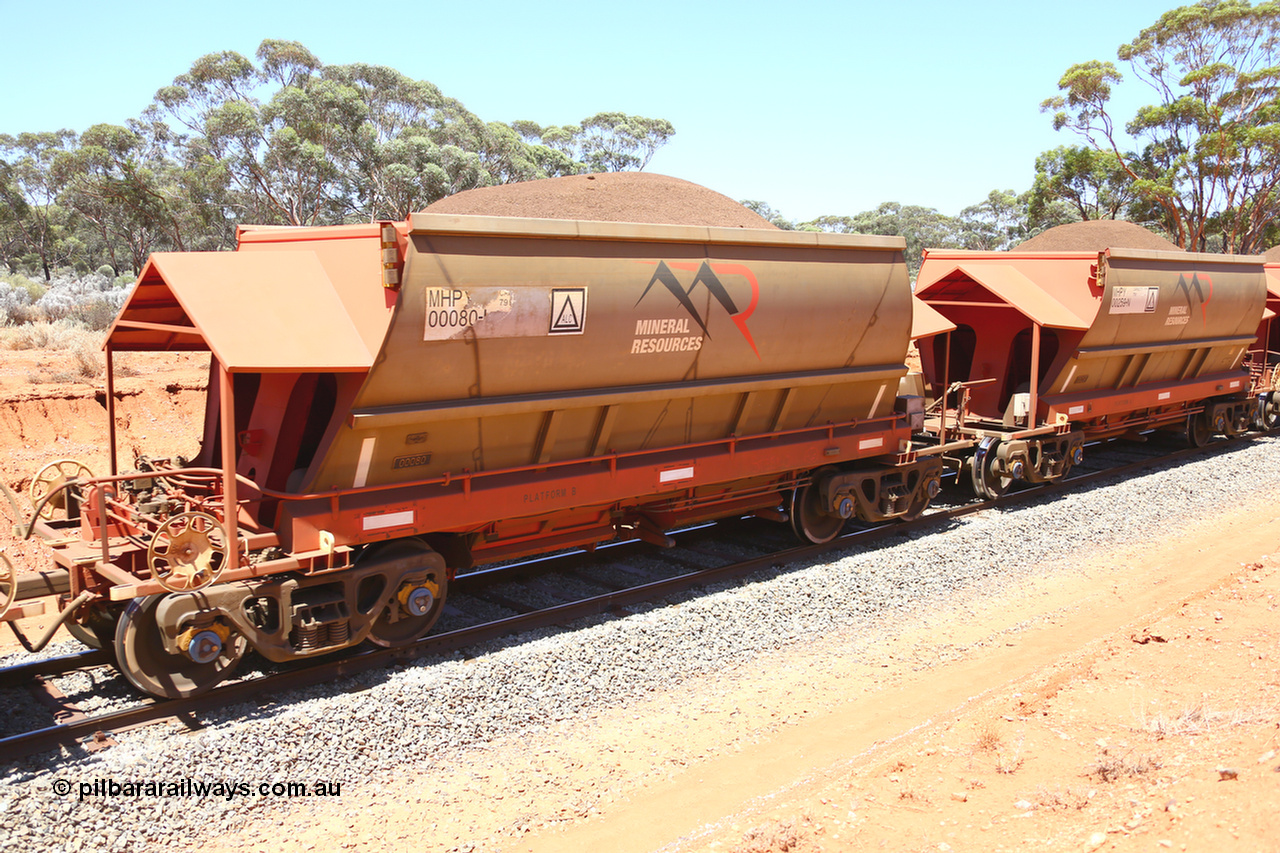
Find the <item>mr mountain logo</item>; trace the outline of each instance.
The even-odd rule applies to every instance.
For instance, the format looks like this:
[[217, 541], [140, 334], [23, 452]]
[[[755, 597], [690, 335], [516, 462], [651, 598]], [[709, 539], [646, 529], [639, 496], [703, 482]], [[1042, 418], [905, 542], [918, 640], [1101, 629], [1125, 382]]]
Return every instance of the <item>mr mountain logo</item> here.
[[1188, 309], [1193, 305], [1193, 291], [1200, 304], [1202, 320], [1207, 323], [1207, 306], [1211, 299], [1213, 287], [1212, 279], [1209, 275], [1200, 273], [1182, 273], [1179, 278], [1174, 292], [1185, 294]]
[[[647, 353], [700, 350], [704, 339], [711, 339], [708, 324], [712, 307], [708, 305], [708, 313], [704, 318], [693, 301], [696, 289], [702, 285], [727, 313], [758, 358], [759, 354], [747, 324], [759, 301], [759, 285], [753, 273], [742, 264], [701, 262], [674, 262], [670, 264], [660, 261], [655, 272], [636, 303], [640, 304], [657, 284], [661, 284], [677, 301], [689, 317], [654, 320], [638, 320], [631, 353]], [[720, 277], [741, 277], [750, 285], [750, 299], [745, 309], [739, 309]], [[691, 283], [686, 290], [675, 271], [694, 273]], [[690, 320], [701, 330], [702, 335], [691, 335]]]

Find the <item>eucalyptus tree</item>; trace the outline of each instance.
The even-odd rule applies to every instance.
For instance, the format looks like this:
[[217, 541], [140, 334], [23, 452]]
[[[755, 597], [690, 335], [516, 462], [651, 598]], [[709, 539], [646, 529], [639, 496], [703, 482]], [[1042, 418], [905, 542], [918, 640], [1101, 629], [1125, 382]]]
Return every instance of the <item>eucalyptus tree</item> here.
[[220, 202], [232, 208], [231, 219], [304, 225], [341, 220], [348, 207], [341, 165], [345, 153], [340, 150], [364, 121], [367, 109], [355, 88], [320, 77], [321, 62], [297, 42], [265, 40], [256, 53], [260, 66], [232, 50], [202, 56], [170, 85], [159, 90], [146, 118], [153, 120], [173, 119], [191, 135], [178, 140], [186, 149], [185, 159], [190, 166], [211, 160], [221, 163], [223, 187], [210, 187]]
[[83, 247], [75, 236], [75, 214], [58, 203], [62, 185], [53, 167], [58, 156], [74, 149], [77, 135], [69, 129], [50, 132], [24, 133], [13, 136], [0, 134], [0, 157], [6, 164], [4, 194], [17, 202], [9, 212], [7, 225], [11, 255], [40, 269], [46, 282], [51, 280], [53, 270], [76, 259]]
[[675, 132], [672, 124], [666, 120], [627, 115], [621, 112], [601, 112], [583, 121], [580, 142], [583, 160], [595, 171], [608, 171], [643, 170], [659, 148], [663, 146]]
[[798, 230], [796, 223], [774, 208], [766, 202], [759, 200], [742, 200], [738, 203], [757, 214], [770, 223], [781, 230]]
[[61, 202], [80, 216], [82, 229], [90, 231], [95, 239], [88, 253], [108, 263], [118, 275], [126, 269], [138, 272], [153, 250], [186, 250], [188, 233], [201, 229], [203, 222], [193, 221], [191, 205], [179, 181], [180, 171], [155, 139], [148, 139], [145, 126], [133, 122], [131, 127], [98, 123], [82, 133], [75, 147], [58, 155], [52, 166], [61, 188]]
[[1246, 0], [1206, 0], [1169, 11], [1117, 52], [1155, 95], [1155, 102], [1141, 108], [1122, 128], [1142, 146], [1137, 153], [1126, 153], [1129, 144], [1111, 107], [1112, 88], [1124, 78], [1113, 62], [1092, 61], [1071, 66], [1058, 82], [1062, 94], [1043, 101], [1041, 109], [1052, 112], [1055, 129], [1068, 128], [1083, 136], [1096, 150], [1110, 151], [1129, 180], [1139, 203], [1159, 212], [1161, 223], [1183, 248], [1202, 250], [1219, 241], [1225, 251], [1248, 252], [1264, 250], [1280, 207], [1280, 2], [1273, 0], [1253, 6]]
[[[414, 80], [391, 68], [371, 64], [325, 65], [298, 42], [267, 40], [260, 45], [253, 61], [232, 51], [206, 55], [159, 92], [146, 117], [152, 121], [175, 121], [186, 135], [177, 140], [186, 170], [203, 170], [197, 182], [206, 200], [224, 206], [228, 219], [304, 225], [403, 217], [446, 195], [481, 186], [575, 173], [588, 167], [551, 144], [531, 144], [513, 125], [484, 121], [429, 82]], [[621, 150], [632, 151], [633, 163], [645, 164], [665, 132], [657, 120], [630, 118], [609, 135], [594, 128], [580, 131], [610, 163], [619, 159]]]
[[13, 175], [13, 168], [6, 160], [0, 159], [0, 263], [13, 270], [23, 245], [18, 227], [19, 220], [27, 215], [27, 204], [18, 187]]
[[614, 112], [599, 112], [577, 124], [541, 126], [535, 122], [526, 120], [512, 122], [511, 126], [526, 140], [560, 153], [564, 157], [563, 168], [576, 162], [579, 172], [643, 171], [657, 151], [668, 142], [675, 132], [673, 125], [668, 120]]
[[983, 201], [963, 209], [957, 221], [960, 232], [959, 238], [963, 248], [984, 251], [1005, 251], [1030, 236], [1029, 232], [1026, 194], [1020, 195], [1012, 190], [992, 190]]
[[363, 64], [340, 66], [326, 66], [320, 71], [325, 81], [346, 87], [357, 95], [364, 107], [363, 121], [345, 130], [348, 134], [338, 156], [344, 157], [343, 174], [352, 216], [363, 219], [402, 218], [447, 195], [484, 185], [545, 176], [538, 168], [527, 165], [525, 147], [505, 125], [484, 122], [455, 99], [444, 96], [431, 82], [414, 80], [390, 67]]
[[929, 207], [886, 202], [871, 210], [861, 212], [852, 216], [824, 216], [798, 225], [801, 230], [815, 230], [838, 233], [855, 233], [905, 237], [906, 242], [905, 258], [912, 281], [918, 273], [924, 248], [963, 248], [964, 244], [961, 221]]
[[1074, 220], [1121, 219], [1136, 199], [1134, 187], [1118, 156], [1110, 151], [1084, 146], [1061, 146], [1040, 154], [1035, 161], [1036, 177], [1028, 197], [1028, 214], [1034, 221], [1050, 214], [1055, 202], [1067, 205], [1074, 213]]

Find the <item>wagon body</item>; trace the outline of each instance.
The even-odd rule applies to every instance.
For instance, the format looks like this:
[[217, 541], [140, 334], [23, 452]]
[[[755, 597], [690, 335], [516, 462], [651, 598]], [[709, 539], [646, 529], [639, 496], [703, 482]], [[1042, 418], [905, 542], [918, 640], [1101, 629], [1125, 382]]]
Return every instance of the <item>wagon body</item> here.
[[[501, 540], [530, 540], [531, 527], [564, 545], [567, 529], [580, 529], [579, 541], [602, 537], [622, 508], [662, 499], [657, 525], [717, 514], [716, 505], [776, 505], [777, 496], [755, 478], [785, 474], [780, 487], [813, 466], [896, 453], [911, 430], [894, 412], [911, 320], [910, 295], [898, 241], [893, 239], [666, 226], [416, 215], [398, 233], [396, 300], [368, 370], [234, 371], [236, 417], [244, 421], [236, 471], [264, 491], [301, 495], [346, 492], [341, 501], [262, 498], [255, 521], [274, 525], [288, 550], [314, 549], [323, 530], [345, 545], [420, 533], [476, 534], [496, 557]], [[307, 252], [317, 234], [249, 233], [248, 251]], [[751, 496], [732, 488], [688, 497], [684, 512], [672, 495], [739, 479]], [[316, 440], [289, 444], [300, 423]]]
[[1280, 264], [1266, 264], [1267, 287], [1266, 306], [1262, 321], [1258, 326], [1256, 339], [1249, 352], [1247, 360], [1256, 392], [1267, 396], [1267, 403], [1278, 386], [1280, 361], [1280, 322], [1275, 322], [1280, 310]]
[[1070, 423], [1093, 434], [1123, 432], [1136, 426], [1185, 417], [1187, 406], [1219, 395], [1246, 395], [1250, 385], [1241, 365], [1262, 317], [1266, 286], [1261, 258], [1113, 249], [1099, 253], [927, 253], [916, 294], [958, 326], [949, 339], [935, 337], [922, 366], [933, 388], [945, 381], [976, 381], [969, 396], [972, 415], [1008, 426]]

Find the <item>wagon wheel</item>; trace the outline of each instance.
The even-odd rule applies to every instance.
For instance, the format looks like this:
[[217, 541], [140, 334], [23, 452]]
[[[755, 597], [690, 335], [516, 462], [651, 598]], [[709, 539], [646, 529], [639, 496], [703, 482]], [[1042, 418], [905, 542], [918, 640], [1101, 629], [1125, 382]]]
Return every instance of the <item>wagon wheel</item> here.
[[85, 646], [92, 649], [103, 649], [102, 639], [85, 625], [78, 622], [73, 616], [65, 622], [64, 626], [72, 637], [79, 641]]
[[969, 473], [970, 486], [976, 497], [994, 500], [1004, 495], [1013, 482], [1013, 477], [1004, 475], [997, 470], [999, 459], [996, 453], [998, 442], [990, 439], [984, 439], [978, 449], [965, 463]]
[[1212, 426], [1208, 411], [1202, 411], [1188, 416], [1186, 428], [1186, 437], [1189, 444], [1193, 447], [1204, 447], [1212, 436]]
[[0, 619], [7, 613], [16, 600], [17, 589], [16, 572], [4, 549], [0, 549]]
[[822, 503], [820, 489], [812, 478], [809, 483], [796, 488], [792, 493], [789, 508], [790, 522], [793, 532], [801, 541], [816, 544], [822, 544], [833, 540], [841, 531], [845, 524], [845, 519], [825, 512]]
[[[436, 556], [438, 565], [427, 568], [425, 581], [405, 584], [394, 591], [390, 599], [371, 627], [369, 640], [376, 645], [387, 648], [407, 645], [425, 636], [435, 624], [442, 612], [447, 593], [448, 575], [443, 560]], [[417, 539], [385, 544], [362, 555], [362, 559], [384, 560], [423, 556], [437, 553], [424, 543]]]
[[37, 471], [29, 487], [29, 494], [33, 505], [38, 505], [41, 500], [52, 493], [56, 492], [40, 510], [39, 516], [47, 520], [52, 519], [56, 510], [65, 510], [67, 506], [66, 492], [61, 489], [70, 479], [77, 478], [83, 480], [92, 479], [92, 473], [85, 465], [74, 459], [61, 459], [49, 463]]
[[1260, 404], [1260, 414], [1259, 419], [1262, 430], [1271, 431], [1280, 426], [1280, 391], [1271, 391]]
[[159, 594], [133, 600], [119, 620], [114, 639], [118, 667], [130, 683], [143, 692], [165, 698], [182, 698], [200, 694], [211, 689], [232, 673], [247, 649], [247, 642], [243, 635], [232, 633], [224, 642], [211, 631], [201, 633], [213, 636], [214, 641], [202, 647], [203, 656], [209, 657], [207, 662], [199, 662], [182, 653], [172, 654], [166, 650], [156, 613], [160, 603], [168, 596]]
[[221, 574], [227, 562], [223, 530], [214, 516], [201, 512], [186, 512], [167, 518], [154, 535], [148, 548], [147, 563], [154, 577], [164, 588], [173, 592], [189, 592], [201, 589], [213, 583]]

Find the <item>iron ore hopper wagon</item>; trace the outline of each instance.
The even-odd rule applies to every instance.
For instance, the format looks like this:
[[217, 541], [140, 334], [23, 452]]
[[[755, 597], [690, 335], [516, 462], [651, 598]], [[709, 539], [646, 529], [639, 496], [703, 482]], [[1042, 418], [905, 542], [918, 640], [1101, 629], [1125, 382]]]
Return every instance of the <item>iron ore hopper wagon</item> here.
[[[368, 640], [384, 645], [412, 643], [436, 623], [455, 573], [486, 563], [624, 537], [669, 544], [666, 531], [686, 523], [746, 513], [785, 521], [810, 542], [832, 539], [849, 516], [877, 520], [916, 516], [937, 492], [942, 456], [918, 453], [912, 435], [923, 427], [923, 399], [898, 393], [912, 327], [912, 296], [899, 238], [694, 227], [416, 214], [405, 222], [304, 229], [242, 228], [237, 252], [152, 255], [106, 339], [110, 474], [96, 477], [74, 463], [51, 465], [34, 482], [31, 532], [46, 540], [69, 588], [60, 618], [92, 642], [113, 647], [120, 671], [141, 691], [165, 697], [204, 692], [228, 675], [250, 647], [273, 662], [316, 656]], [[112, 354], [127, 351], [209, 351], [211, 363], [203, 441], [193, 460], [141, 458], [125, 473], [117, 461]]]
[[1272, 399], [1268, 362], [1267, 278], [1262, 257], [1109, 248], [1101, 252], [990, 253], [927, 250], [916, 288], [916, 296], [951, 322], [954, 329], [920, 340], [923, 375], [933, 402], [927, 426], [959, 475], [980, 496], [997, 497], [1015, 481], [1050, 482], [1062, 479], [1080, 459], [1085, 441], [1164, 429], [1184, 432], [1192, 445], [1203, 445], [1215, 432], [1234, 437], [1254, 427], [1275, 427], [1278, 401]]

